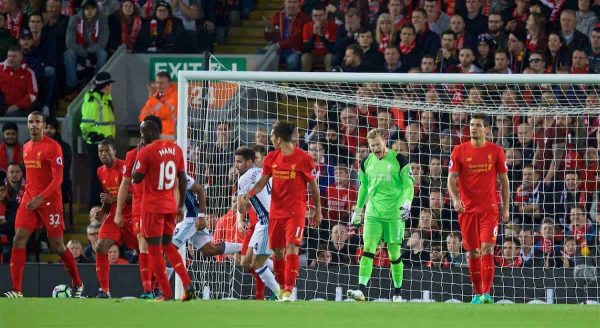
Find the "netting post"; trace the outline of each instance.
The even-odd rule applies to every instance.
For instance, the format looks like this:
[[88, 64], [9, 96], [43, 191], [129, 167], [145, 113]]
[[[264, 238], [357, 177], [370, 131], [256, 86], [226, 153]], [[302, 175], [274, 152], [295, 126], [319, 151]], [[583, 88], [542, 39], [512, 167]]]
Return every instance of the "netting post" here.
[[[187, 79], [184, 77], [183, 72], [178, 72], [178, 107], [177, 130], [177, 143], [183, 151], [184, 157], [184, 167], [187, 167], [188, 152], [187, 141], [187, 129], [188, 121], [187, 117], [188, 105], [187, 101], [188, 87]], [[183, 287], [182, 282], [178, 275], [175, 275], [175, 298], [180, 299], [183, 295]], [[186, 256], [186, 243], [180, 247], [179, 252], [182, 257], [184, 265], [187, 265]]]

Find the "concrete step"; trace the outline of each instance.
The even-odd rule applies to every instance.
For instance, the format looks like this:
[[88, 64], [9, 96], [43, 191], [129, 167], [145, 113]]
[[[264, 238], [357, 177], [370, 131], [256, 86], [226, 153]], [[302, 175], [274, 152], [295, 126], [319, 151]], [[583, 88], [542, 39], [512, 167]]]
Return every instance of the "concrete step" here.
[[262, 35], [260, 36], [236, 36], [230, 35], [227, 40], [228, 44], [233, 45], [261, 45], [263, 46], [267, 44], [267, 42]]
[[51, 254], [40, 254], [40, 262], [51, 263], [59, 263], [60, 261], [60, 256], [54, 253], [49, 253]]
[[269, 9], [265, 10], [255, 10], [251, 12], [249, 16], [249, 20], [253, 20], [260, 21], [262, 24], [262, 17], [264, 16], [266, 19], [270, 21], [273, 16], [274, 13], [278, 11], [277, 9]]
[[258, 20], [247, 20], [242, 22], [242, 27], [246, 27], [263, 28], [264, 30], [265, 24], [261, 19], [260, 21], [260, 16]]
[[84, 223], [87, 227], [87, 224], [89, 224], [89, 214], [87, 213], [76, 213], [75, 211], [73, 218], [73, 224], [79, 225], [83, 225]]
[[215, 53], [218, 54], [255, 54], [256, 52], [264, 47], [264, 43], [263, 45], [215, 45]]
[[279, 11], [283, 9], [283, 2], [281, 1], [261, 1], [257, 4], [256, 9], [259, 10], [274, 10]]
[[235, 37], [259, 37], [263, 39], [264, 42], [264, 28], [262, 27], [248, 27], [244, 26], [242, 27], [233, 27], [229, 29], [229, 40], [230, 40]]
[[64, 241], [65, 245], [71, 240], [73, 239], [79, 241], [82, 245], [85, 248], [89, 242], [88, 243], [87, 235], [84, 233], [66, 233], [64, 236]]

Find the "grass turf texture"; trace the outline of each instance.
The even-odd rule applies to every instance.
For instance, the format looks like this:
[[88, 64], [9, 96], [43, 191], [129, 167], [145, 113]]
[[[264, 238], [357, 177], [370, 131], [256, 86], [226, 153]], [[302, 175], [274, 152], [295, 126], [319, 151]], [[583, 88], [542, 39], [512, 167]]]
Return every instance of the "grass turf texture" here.
[[152, 302], [140, 300], [54, 299], [26, 298], [15, 300], [0, 299], [0, 328], [33, 327], [74, 327], [83, 328], [100, 327], [104, 328], [121, 327], [160, 328], [179, 327], [301, 327], [306, 328], [329, 327], [474, 327], [584, 327], [595, 327], [600, 321], [600, 306], [574, 305], [483, 305], [426, 303], [392, 303], [370, 302], [366, 303], [346, 302], [309, 302], [303, 301], [292, 303], [241, 301]]

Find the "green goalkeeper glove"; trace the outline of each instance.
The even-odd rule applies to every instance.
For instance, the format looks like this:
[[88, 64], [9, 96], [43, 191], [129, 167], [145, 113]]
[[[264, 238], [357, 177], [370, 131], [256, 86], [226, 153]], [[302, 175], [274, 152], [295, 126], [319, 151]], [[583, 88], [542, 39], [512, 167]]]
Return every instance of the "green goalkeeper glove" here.
[[362, 213], [363, 211], [364, 210], [355, 208], [352, 215], [351, 220], [351, 224], [355, 227], [360, 227], [362, 223]]

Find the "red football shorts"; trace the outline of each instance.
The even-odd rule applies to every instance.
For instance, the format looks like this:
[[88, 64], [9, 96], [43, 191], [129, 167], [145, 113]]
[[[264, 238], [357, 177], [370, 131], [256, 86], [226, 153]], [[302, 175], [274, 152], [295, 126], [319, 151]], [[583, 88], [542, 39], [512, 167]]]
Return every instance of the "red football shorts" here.
[[124, 244], [127, 248], [132, 249], [138, 249], [137, 235], [134, 231], [134, 226], [133, 221], [129, 218], [124, 218], [123, 226], [122, 228], [118, 226], [114, 223], [113, 217], [109, 216], [103, 223], [100, 229], [98, 237], [100, 239], [109, 239], [115, 241], [115, 243], [119, 245]]
[[159, 213], [144, 212], [141, 219], [140, 224], [140, 229], [143, 237], [146, 238], [157, 237], [165, 235], [173, 235], [174, 230], [176, 225], [176, 213], [169, 214]]
[[499, 215], [498, 211], [493, 211], [465, 213], [459, 214], [458, 220], [463, 240], [463, 248], [468, 251], [472, 250], [479, 249], [482, 243], [496, 244]]
[[18, 208], [16, 215], [15, 228], [21, 228], [33, 232], [36, 228], [45, 227], [48, 238], [63, 238], [64, 226], [63, 209], [62, 204], [55, 206], [39, 207], [33, 211], [27, 210], [24, 201]]
[[242, 246], [241, 254], [244, 255], [247, 253], [248, 246], [255, 229], [256, 223], [251, 225], [250, 225], [246, 231], [244, 236], [244, 240]]
[[305, 225], [305, 219], [303, 215], [302, 217], [290, 217], [283, 219], [271, 219], [269, 223], [269, 244], [271, 249], [285, 248], [287, 244], [295, 244], [296, 246], [300, 246], [302, 242], [302, 238]]

